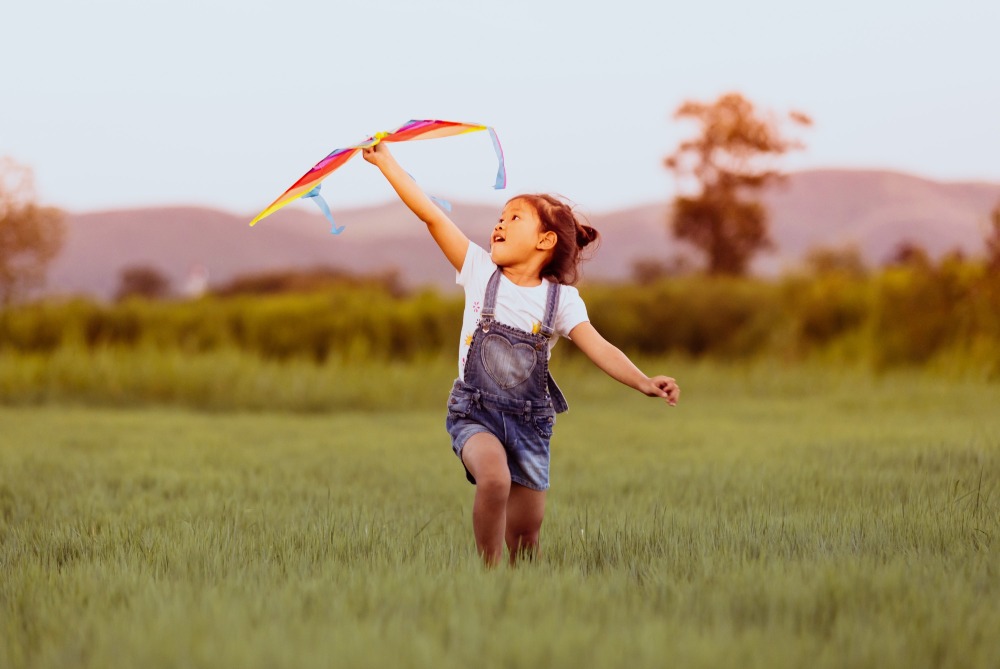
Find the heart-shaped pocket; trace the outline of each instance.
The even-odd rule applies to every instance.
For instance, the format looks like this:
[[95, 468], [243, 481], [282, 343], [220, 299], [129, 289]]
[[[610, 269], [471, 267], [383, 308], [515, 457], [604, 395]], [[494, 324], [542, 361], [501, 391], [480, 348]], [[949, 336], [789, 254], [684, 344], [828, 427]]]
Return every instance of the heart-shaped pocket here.
[[536, 352], [532, 345], [525, 343], [511, 344], [504, 336], [494, 334], [486, 336], [483, 341], [481, 354], [484, 367], [491, 378], [503, 389], [508, 389], [518, 385], [528, 379], [536, 363]]

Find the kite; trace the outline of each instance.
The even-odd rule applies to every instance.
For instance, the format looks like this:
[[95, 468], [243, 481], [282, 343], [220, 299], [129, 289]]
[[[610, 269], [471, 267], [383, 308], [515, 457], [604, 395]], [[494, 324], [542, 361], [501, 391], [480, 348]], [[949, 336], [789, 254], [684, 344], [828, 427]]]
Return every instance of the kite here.
[[[312, 168], [250, 222], [251, 226], [298, 198], [310, 198], [314, 200], [331, 224], [333, 234], [340, 234], [344, 228], [336, 226], [327, 204], [319, 193], [322, 181], [362, 149], [374, 146], [380, 142], [397, 142], [440, 138], [484, 130], [488, 131], [499, 163], [494, 189], [506, 188], [506, 174], [502, 149], [494, 129], [488, 126], [437, 120], [411, 120], [395, 130], [388, 132], [380, 132], [355, 145], [334, 150]], [[450, 205], [433, 197], [443, 208], [450, 209]]]

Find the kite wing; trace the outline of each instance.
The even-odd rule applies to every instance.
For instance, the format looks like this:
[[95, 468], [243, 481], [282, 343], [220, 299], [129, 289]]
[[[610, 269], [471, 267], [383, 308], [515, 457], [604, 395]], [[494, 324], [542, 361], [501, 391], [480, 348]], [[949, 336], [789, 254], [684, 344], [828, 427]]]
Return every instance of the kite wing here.
[[[314, 198], [332, 224], [332, 218], [319, 193], [320, 184], [327, 176], [350, 160], [361, 149], [373, 146], [381, 142], [398, 142], [422, 139], [433, 139], [485, 130], [489, 132], [498, 160], [498, 170], [494, 188], [501, 189], [506, 188], [506, 175], [502, 149], [496, 134], [492, 127], [480, 125], [437, 120], [412, 120], [390, 132], [381, 132], [355, 145], [334, 150], [312, 168], [250, 222], [251, 226], [298, 198], [307, 197]], [[343, 228], [337, 228], [334, 224], [333, 231], [337, 235]]]

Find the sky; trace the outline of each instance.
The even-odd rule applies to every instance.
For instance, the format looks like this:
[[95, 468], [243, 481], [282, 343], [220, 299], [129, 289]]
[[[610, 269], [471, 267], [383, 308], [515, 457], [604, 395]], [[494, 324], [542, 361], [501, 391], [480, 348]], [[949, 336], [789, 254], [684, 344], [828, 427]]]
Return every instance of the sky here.
[[[846, 0], [832, 4], [796, 0], [617, 0], [595, 4], [571, 0], [434, 0], [389, 2], [385, 0], [9, 0], [0, 9], [0, 152], [33, 169], [39, 201], [76, 212], [144, 206], [199, 205], [252, 217], [327, 153], [413, 119], [441, 119], [493, 125], [505, 150], [509, 190], [492, 191], [496, 161], [486, 133], [392, 146], [395, 154], [426, 191], [456, 201], [500, 204], [515, 192], [559, 192], [592, 213], [668, 200], [675, 187], [661, 160], [696, 129], [672, 116], [684, 100], [708, 101], [737, 90], [763, 110], [804, 112], [815, 120], [811, 129], [789, 128], [807, 147], [781, 160], [785, 169], [834, 168], [893, 169], [944, 181], [1000, 181], [1000, 4], [992, 0]], [[374, 168], [358, 157], [324, 181], [323, 194], [335, 210], [389, 201], [393, 193]]]

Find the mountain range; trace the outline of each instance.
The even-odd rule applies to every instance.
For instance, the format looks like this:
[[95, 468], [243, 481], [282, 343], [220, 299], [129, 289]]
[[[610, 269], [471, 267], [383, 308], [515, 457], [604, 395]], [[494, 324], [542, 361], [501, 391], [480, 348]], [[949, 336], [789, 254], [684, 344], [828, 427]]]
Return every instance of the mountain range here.
[[[328, 223], [319, 213], [303, 207], [287, 207], [250, 229], [249, 217], [206, 208], [174, 207], [119, 210], [67, 214], [67, 234], [63, 249], [49, 268], [46, 294], [81, 294], [102, 299], [113, 297], [126, 267], [149, 267], [161, 272], [179, 292], [194, 275], [207, 270], [209, 285], [220, 285], [242, 275], [278, 270], [332, 267], [362, 274], [396, 269], [404, 285], [454, 289], [454, 275], [422, 225], [400, 202], [335, 212], [338, 225], [348, 226], [343, 235], [330, 236]], [[774, 250], [760, 254], [752, 266], [756, 274], [773, 276], [797, 266], [811, 248], [855, 245], [869, 264], [884, 262], [899, 243], [906, 241], [920, 245], [935, 257], [956, 249], [973, 256], [982, 252], [991, 210], [1000, 203], [1000, 184], [977, 182], [940, 182], [897, 172], [861, 170], [810, 170], [792, 173], [783, 183], [770, 187], [762, 196], [769, 212]], [[602, 237], [598, 250], [584, 266], [584, 280], [628, 280], [638, 260], [665, 260], [692, 252], [670, 237], [668, 226], [669, 202], [663, 202], [586, 216]], [[473, 240], [484, 245], [499, 211], [490, 206], [456, 203], [450, 216]]]

